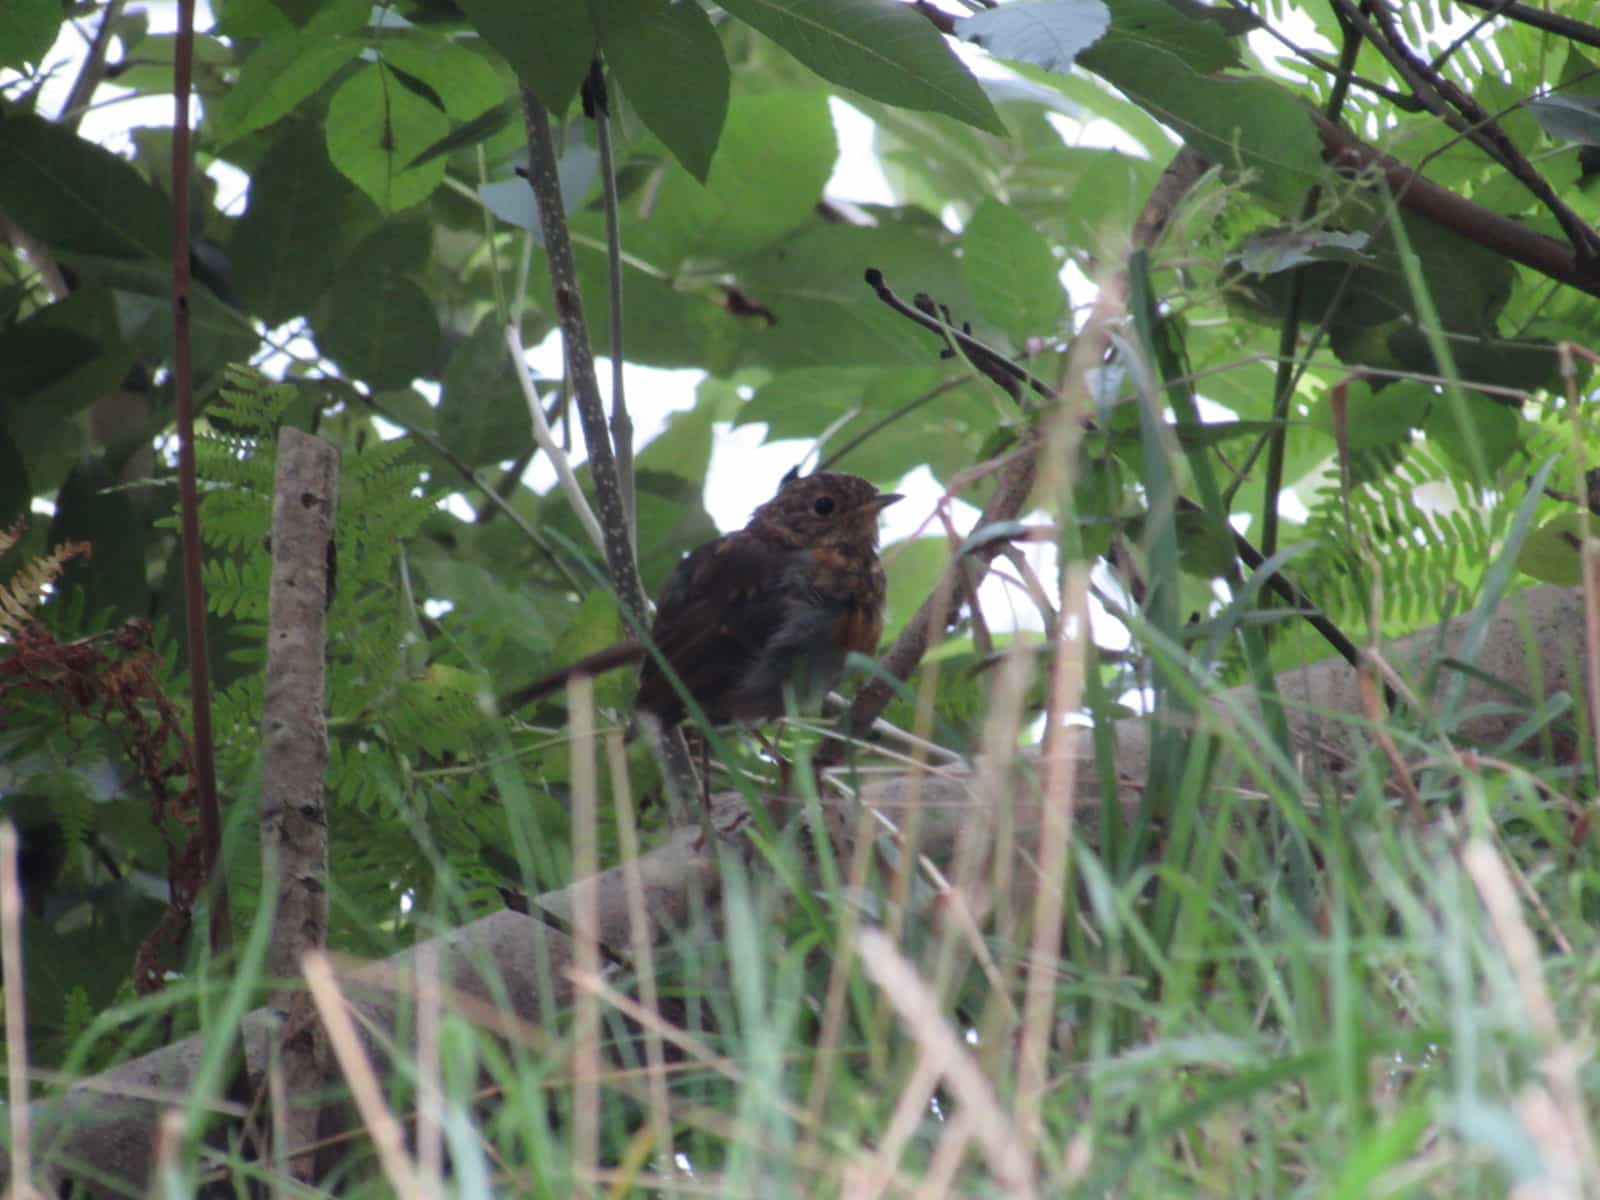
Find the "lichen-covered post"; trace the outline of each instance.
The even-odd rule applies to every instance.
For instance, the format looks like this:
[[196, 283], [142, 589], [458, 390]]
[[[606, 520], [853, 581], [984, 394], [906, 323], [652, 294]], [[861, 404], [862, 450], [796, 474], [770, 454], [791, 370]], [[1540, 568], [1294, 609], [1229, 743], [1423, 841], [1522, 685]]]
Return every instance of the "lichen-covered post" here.
[[[338, 452], [325, 441], [287, 427], [280, 434], [273, 506], [271, 544], [272, 559], [262, 734], [261, 842], [264, 859], [264, 895], [276, 895], [274, 923], [265, 966], [268, 975], [278, 980], [298, 980], [304, 954], [324, 948], [328, 917], [329, 834], [324, 783], [328, 761], [325, 712], [326, 615], [332, 583], [333, 523], [337, 500]], [[298, 1152], [315, 1141], [318, 1110], [311, 1098], [321, 1089], [326, 1069], [326, 1046], [303, 992], [285, 987], [272, 1002], [286, 1016], [283, 1044], [286, 1151], [293, 1175], [307, 1181], [313, 1174], [312, 1155]]]

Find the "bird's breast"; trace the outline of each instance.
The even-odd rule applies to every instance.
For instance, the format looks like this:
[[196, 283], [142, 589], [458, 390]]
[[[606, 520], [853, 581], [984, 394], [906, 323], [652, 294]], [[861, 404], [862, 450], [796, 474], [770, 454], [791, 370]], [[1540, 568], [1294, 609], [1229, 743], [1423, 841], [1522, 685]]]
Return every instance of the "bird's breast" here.
[[812, 550], [813, 583], [824, 608], [836, 614], [830, 631], [833, 645], [843, 652], [871, 653], [876, 650], [882, 632], [885, 580], [883, 569], [875, 554], [852, 552], [835, 546]]

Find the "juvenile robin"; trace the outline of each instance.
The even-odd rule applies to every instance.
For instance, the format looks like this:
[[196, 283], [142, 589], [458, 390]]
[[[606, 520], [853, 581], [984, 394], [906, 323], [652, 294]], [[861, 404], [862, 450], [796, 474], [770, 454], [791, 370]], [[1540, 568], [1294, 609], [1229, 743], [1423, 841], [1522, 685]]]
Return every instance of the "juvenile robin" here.
[[[766, 721], [785, 714], [787, 690], [800, 709], [814, 709], [842, 675], [847, 654], [873, 652], [881, 636], [886, 578], [877, 554], [879, 513], [902, 497], [880, 492], [864, 479], [841, 473], [819, 472], [803, 477], [787, 476], [774, 498], [757, 508], [745, 527], [699, 546], [676, 567], [661, 595], [648, 639], [713, 724]], [[603, 649], [526, 688], [510, 699], [512, 708], [560, 688], [573, 676], [598, 674], [632, 662], [641, 662], [636, 708], [668, 727], [683, 720], [687, 711], [678, 689], [642, 641], [632, 640]]]

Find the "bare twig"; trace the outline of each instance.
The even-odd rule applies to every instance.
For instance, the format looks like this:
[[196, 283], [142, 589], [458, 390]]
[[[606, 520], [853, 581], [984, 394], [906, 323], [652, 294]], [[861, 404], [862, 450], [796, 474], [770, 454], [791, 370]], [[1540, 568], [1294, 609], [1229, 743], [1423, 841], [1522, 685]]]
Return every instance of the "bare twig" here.
[[602, 63], [597, 56], [583, 92], [585, 110], [595, 123], [606, 225], [609, 305], [608, 325], [612, 383], [610, 430], [616, 458], [620, 490], [637, 554], [637, 516], [635, 496], [633, 426], [625, 399], [623, 257], [620, 232], [619, 203], [609, 121], [609, 104]]
[[1496, 0], [1458, 0], [1463, 6], [1493, 10], [1497, 16], [1549, 32], [1578, 43], [1600, 48], [1600, 28], [1524, 3], [1503, 4]]
[[557, 474], [558, 484], [582, 527], [598, 551], [605, 553], [605, 539], [599, 523], [581, 488], [571, 464], [570, 457], [556, 440], [547, 420], [530, 375], [518, 327], [515, 323], [506, 326], [505, 339], [515, 372], [528, 406], [535, 440], [548, 457]]
[[86, 50], [77, 75], [62, 106], [59, 121], [65, 127], [76, 132], [96, 90], [106, 75], [106, 55], [110, 45], [112, 27], [120, 19], [126, 0], [108, 0], [98, 26]]
[[529, 182], [535, 194], [550, 271], [555, 308], [562, 334], [566, 360], [586, 444], [608, 572], [630, 634], [641, 638], [648, 632], [648, 605], [639, 577], [630, 537], [628, 517], [600, 394], [593, 351], [578, 284], [577, 271], [560, 192], [555, 145], [547, 111], [530, 89], [522, 88], [522, 101], [530, 152]]

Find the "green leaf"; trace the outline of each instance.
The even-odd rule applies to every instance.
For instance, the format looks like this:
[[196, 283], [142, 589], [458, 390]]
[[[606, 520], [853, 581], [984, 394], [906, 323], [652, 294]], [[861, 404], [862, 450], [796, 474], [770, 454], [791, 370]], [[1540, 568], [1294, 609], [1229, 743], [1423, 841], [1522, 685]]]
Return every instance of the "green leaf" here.
[[[1516, 410], [1482, 395], [1463, 394], [1464, 417], [1471, 427], [1470, 435], [1482, 452], [1482, 465], [1493, 475], [1521, 448], [1521, 420]], [[1468, 437], [1456, 415], [1456, 405], [1447, 397], [1438, 397], [1422, 427], [1424, 434], [1461, 468], [1474, 473], [1476, 460], [1468, 441]]]
[[334, 287], [325, 300], [315, 327], [319, 347], [338, 362], [347, 375], [362, 380], [376, 390], [401, 387], [436, 370], [440, 329], [433, 300], [421, 286], [373, 252], [368, 252], [365, 245], [342, 267]]
[[[1555, 386], [1559, 373], [1559, 360], [1553, 343], [1537, 339], [1509, 340], [1482, 338], [1454, 338], [1451, 343], [1451, 354], [1463, 384], [1499, 386], [1530, 391]], [[1388, 335], [1387, 345], [1396, 363], [1404, 369], [1432, 375], [1444, 374], [1424, 333], [1412, 326], [1404, 326]]]
[[1065, 310], [1065, 297], [1057, 274], [1058, 268], [1049, 244], [1026, 219], [997, 199], [986, 198], [968, 222], [962, 236], [962, 267], [979, 314], [1017, 339], [1054, 332]]
[[766, 35], [821, 77], [886, 103], [919, 110], [941, 112], [990, 133], [1003, 135], [1006, 129], [979, 84], [926, 19], [896, 0], [724, 0], [721, 7]]
[[248, 208], [236, 226], [229, 250], [240, 292], [248, 306], [271, 326], [305, 313], [333, 281], [344, 217], [356, 196], [347, 181], [331, 166], [321, 129], [309, 121], [290, 124], [268, 150], [253, 175]]
[[446, 115], [400, 83], [391, 70], [381, 64], [366, 64], [347, 80], [330, 99], [326, 129], [326, 145], [333, 164], [389, 215], [423, 201], [443, 180], [447, 166], [441, 158], [413, 166], [408, 166], [450, 129]]
[[[536, 244], [543, 245], [542, 227], [529, 181], [519, 176], [480, 184], [477, 190], [480, 201], [499, 219], [531, 233]], [[599, 163], [598, 152], [588, 144], [573, 140], [557, 162], [558, 181], [564, 212], [575, 213], [597, 177]]]
[[62, 20], [63, 10], [57, 0], [10, 0], [0, 7], [0, 67], [23, 68], [26, 64], [39, 65], [55, 40]]
[[423, 37], [386, 39], [380, 45], [381, 58], [385, 64], [426, 84], [435, 94], [444, 112], [454, 121], [467, 121], [479, 116], [504, 101], [504, 88], [494, 68], [482, 57], [443, 37], [428, 35]]
[[428, 147], [407, 165], [411, 167], [419, 166], [435, 158], [444, 157], [461, 150], [467, 149], [492, 137], [507, 125], [515, 114], [515, 107], [509, 102], [501, 102], [478, 116], [453, 128], [450, 132]]
[[1103, 0], [1012, 0], [1004, 5], [956, 20], [956, 35], [986, 49], [996, 57], [1029, 63], [1047, 70], [1064, 73], [1070, 70], [1078, 54], [1099, 40], [1110, 26], [1110, 15]]
[[1160, 48], [1107, 38], [1082, 56], [1082, 65], [1117, 87], [1212, 163], [1243, 174], [1251, 189], [1283, 210], [1294, 210], [1307, 189], [1318, 181], [1324, 169], [1306, 103], [1285, 87], [1263, 78], [1222, 78], [1198, 74], [1178, 56]]
[[17, 519], [28, 511], [32, 495], [32, 491], [26, 462], [16, 444], [3, 427], [0, 427], [0, 529], [10, 528]]
[[909, 622], [923, 602], [932, 594], [950, 559], [951, 550], [949, 541], [945, 537], [930, 536], [894, 543], [884, 548], [882, 555], [888, 581], [883, 637], [885, 642], [892, 640]]
[[759, 250], [811, 219], [837, 158], [837, 145], [826, 93], [818, 92], [778, 92], [739, 97], [732, 103], [709, 174], [703, 186], [690, 178], [686, 170], [667, 170], [648, 218], [628, 223], [624, 230], [624, 244], [667, 270], [690, 258], [730, 259]]
[[91, 619], [109, 610], [120, 616], [145, 612], [148, 588], [145, 570], [145, 525], [135, 512], [130, 492], [115, 488], [116, 479], [100, 460], [90, 460], [76, 467], [58, 493], [47, 541], [52, 545], [73, 539], [93, 542], [93, 554], [71, 562], [56, 585], [63, 598], [81, 590], [84, 616]]
[[[1411, 430], [1421, 426], [1434, 400], [1431, 389], [1424, 385], [1407, 381], [1388, 385], [1376, 390], [1366, 381], [1356, 381], [1345, 389], [1346, 448], [1355, 452], [1408, 440]], [[1311, 408], [1307, 424], [1333, 437], [1335, 433], [1332, 399], [1326, 397]]]
[[65, 127], [29, 113], [0, 118], [0, 145], [5, 145], [5, 168], [0, 171], [0, 206], [15, 223], [56, 253], [85, 253], [127, 258], [149, 256], [165, 259], [169, 255], [171, 235], [170, 210], [165, 196], [143, 178], [135, 168], [111, 152], [80, 138]]
[[1518, 556], [1517, 565], [1520, 571], [1541, 582], [1563, 587], [1576, 587], [1582, 583], [1582, 561], [1583, 513], [1564, 513], [1546, 522], [1528, 535]]
[[472, 334], [455, 348], [445, 370], [437, 421], [445, 445], [474, 468], [515, 458], [533, 446], [532, 426], [527, 404], [494, 312], [484, 316]]
[[1107, 0], [1112, 12], [1111, 28], [1101, 44], [1110, 49], [1123, 45], [1150, 47], [1177, 55], [1193, 70], [1204, 76], [1240, 65], [1239, 45], [1229, 24], [1240, 16], [1235, 10], [1203, 7], [1197, 4], [1180, 5], [1171, 0]]
[[721, 41], [704, 11], [696, 4], [668, 0], [589, 0], [590, 14], [604, 57], [621, 89], [643, 121], [695, 178], [705, 182], [727, 110], [730, 74]]
[[907, 298], [922, 290], [948, 304], [959, 323], [975, 309], [942, 227], [931, 223], [925, 226], [891, 225], [876, 229], [820, 224], [808, 228], [741, 263], [736, 274], [746, 294], [771, 310], [776, 323], [745, 321], [740, 345], [744, 365], [795, 366], [872, 364], [925, 365], [935, 363], [942, 346], [936, 337], [885, 307], [861, 279], [866, 266], [882, 268], [891, 287]]
[[521, 0], [460, 0], [458, 5], [478, 32], [503, 56], [525, 86], [554, 114], [565, 112], [589, 71], [595, 48], [595, 35], [584, 0], [547, 0], [536, 4]]
[[1571, 141], [1590, 146], [1600, 145], [1600, 98], [1553, 94], [1548, 96], [1530, 99], [1524, 103], [1545, 133], [1554, 139]]
[[297, 109], [335, 75], [362, 47], [355, 39], [296, 31], [270, 37], [261, 42], [244, 62], [238, 80], [224, 95], [217, 111], [218, 144], [225, 145], [273, 123]]
[[[85, 284], [101, 284], [113, 290], [116, 318], [123, 337], [136, 351], [155, 361], [171, 354], [173, 335], [170, 268], [166, 262], [147, 259], [136, 260], [77, 255], [66, 260]], [[193, 363], [196, 373], [204, 375], [227, 364], [247, 358], [260, 343], [243, 315], [226, 304], [206, 287], [197, 285], [190, 292], [190, 319]]]

